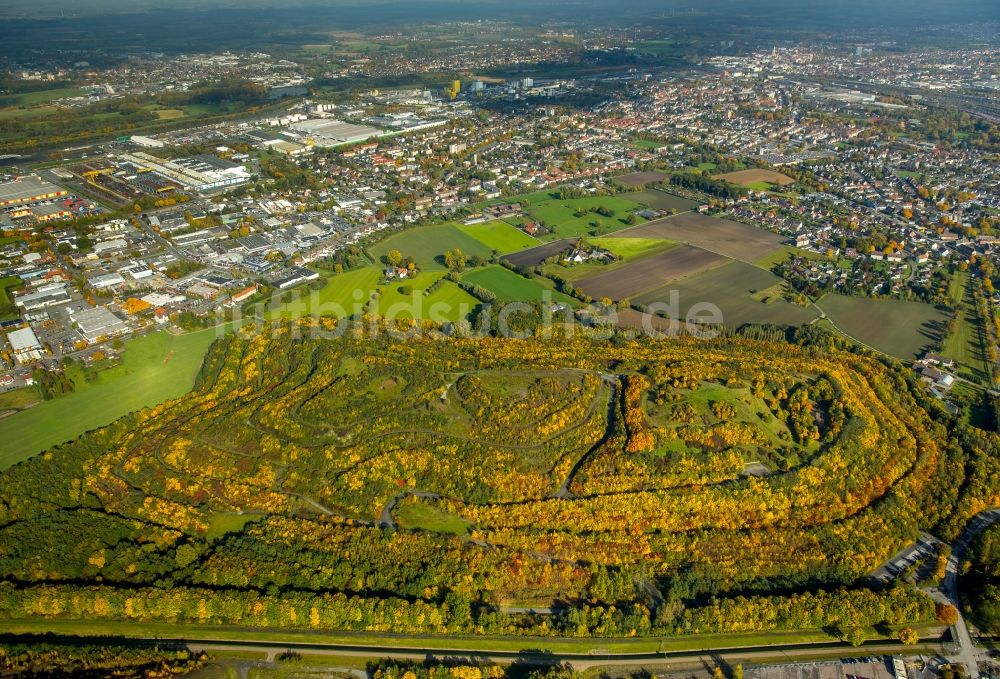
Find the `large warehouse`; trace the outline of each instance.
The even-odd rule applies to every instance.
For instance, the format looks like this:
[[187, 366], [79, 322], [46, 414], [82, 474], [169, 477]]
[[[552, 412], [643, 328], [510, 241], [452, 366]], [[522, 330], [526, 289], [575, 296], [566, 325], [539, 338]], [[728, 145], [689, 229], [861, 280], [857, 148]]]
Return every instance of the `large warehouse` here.
[[122, 334], [129, 331], [128, 325], [104, 307], [95, 307], [70, 310], [70, 318], [83, 338], [92, 343], [101, 339]]
[[14, 356], [19, 363], [24, 364], [29, 363], [42, 357], [43, 353], [43, 349], [34, 332], [29, 326], [9, 333], [7, 336]]
[[10, 182], [0, 184], [0, 208], [23, 205], [45, 201], [68, 195], [67, 191], [57, 186], [47, 182], [35, 176], [25, 176]]
[[294, 123], [289, 126], [292, 131], [296, 133], [297, 138], [309, 140], [317, 146], [326, 147], [359, 142], [364, 141], [372, 137], [377, 137], [385, 134], [381, 130], [371, 127], [349, 123], [332, 119], [313, 119]]
[[187, 189], [192, 189], [201, 193], [208, 193], [250, 182], [251, 176], [243, 165], [208, 155], [202, 155], [172, 160], [161, 159], [143, 152], [121, 154], [121, 159], [135, 167], [140, 172], [153, 172], [174, 182]]

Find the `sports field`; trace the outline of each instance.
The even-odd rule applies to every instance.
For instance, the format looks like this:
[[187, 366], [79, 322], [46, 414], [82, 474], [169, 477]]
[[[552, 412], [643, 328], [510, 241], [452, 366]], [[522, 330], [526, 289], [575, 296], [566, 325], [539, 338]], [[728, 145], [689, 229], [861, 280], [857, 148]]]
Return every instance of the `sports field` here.
[[391, 250], [398, 250], [406, 257], [412, 256], [420, 269], [433, 270], [444, 270], [444, 264], [437, 259], [447, 251], [457, 248], [468, 256], [476, 255], [487, 256], [492, 255], [492, 248], [464, 232], [455, 223], [414, 227], [389, 237], [373, 245], [369, 250], [373, 259], [377, 262]]
[[182, 395], [191, 389], [207, 349], [217, 335], [217, 329], [180, 335], [158, 332], [128, 342], [119, 365], [100, 373], [97, 381], [80, 384], [74, 393], [38, 405], [0, 420], [0, 470], [53, 446], [75, 438], [86, 431], [105, 425], [130, 412], [155, 405]]
[[762, 184], [784, 186], [794, 183], [794, 180], [781, 173], [775, 171], [763, 169], [748, 169], [717, 175], [712, 178], [726, 181], [735, 184], [743, 186], [751, 187], [756, 184]]
[[699, 204], [698, 202], [657, 189], [648, 189], [630, 195], [631, 198], [655, 210], [660, 210], [665, 211], [676, 210], [679, 212], [684, 212], [697, 208]]
[[631, 263], [624, 267], [601, 273], [582, 279], [577, 284], [585, 293], [596, 299], [608, 297], [614, 300], [629, 298], [660, 287], [668, 282], [693, 275], [724, 264], [727, 258], [702, 249], [687, 245], [681, 245], [661, 253], [643, 258]]
[[914, 360], [931, 347], [947, 324], [947, 314], [928, 304], [919, 302], [885, 299], [880, 300], [831, 294], [824, 297], [816, 303], [827, 315], [836, 327], [848, 335], [885, 353], [904, 360]]
[[463, 276], [464, 281], [481, 286], [491, 291], [502, 301], [542, 301], [546, 296], [553, 301], [566, 303], [578, 307], [579, 302], [562, 293], [555, 291], [538, 280], [525, 278], [499, 265], [494, 265], [470, 272]]
[[475, 239], [493, 251], [503, 254], [514, 252], [539, 245], [539, 241], [531, 236], [503, 221], [493, 221], [482, 224], [466, 225], [457, 225], [458, 230]]
[[[675, 291], [682, 321], [695, 304], [704, 303], [715, 305], [721, 313], [722, 324], [735, 328], [750, 323], [759, 324], [798, 325], [809, 322], [819, 315], [812, 307], [803, 308], [779, 298], [769, 292], [783, 283], [782, 279], [762, 269], [740, 261], [731, 261], [723, 265], [695, 276], [671, 283], [635, 298], [635, 302], [649, 306], [654, 304], [667, 305], [671, 304], [671, 293]], [[762, 296], [761, 291], [769, 291]]]
[[653, 221], [630, 229], [617, 234], [622, 237], [661, 238], [686, 243], [735, 259], [747, 262], [756, 262], [780, 248], [784, 240], [781, 236], [769, 232], [743, 223], [707, 216], [694, 211]]

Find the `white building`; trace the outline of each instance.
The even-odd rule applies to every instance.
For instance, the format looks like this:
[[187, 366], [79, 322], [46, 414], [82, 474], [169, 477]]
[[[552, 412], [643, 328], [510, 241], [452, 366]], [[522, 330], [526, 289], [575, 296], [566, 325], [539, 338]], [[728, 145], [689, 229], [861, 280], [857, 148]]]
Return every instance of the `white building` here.
[[22, 364], [26, 364], [41, 358], [43, 354], [43, 349], [37, 337], [31, 328], [28, 327], [8, 333], [8, 340], [11, 346], [15, 359]]
[[70, 312], [70, 318], [83, 338], [90, 342], [94, 342], [100, 339], [115, 336], [128, 332], [129, 328], [127, 324], [104, 307], [76, 309]]

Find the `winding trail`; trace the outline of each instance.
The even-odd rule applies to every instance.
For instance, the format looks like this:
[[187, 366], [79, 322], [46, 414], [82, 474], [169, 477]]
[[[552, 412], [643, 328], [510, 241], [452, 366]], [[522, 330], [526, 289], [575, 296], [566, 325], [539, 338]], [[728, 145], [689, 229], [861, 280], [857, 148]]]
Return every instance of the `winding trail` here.
[[551, 497], [558, 499], [567, 499], [573, 496], [569, 489], [572, 482], [579, 471], [605, 444], [611, 438], [615, 423], [619, 396], [619, 377], [601, 373], [601, 377], [610, 384], [610, 393], [607, 404], [607, 419], [604, 433], [601, 438], [590, 447], [577, 461], [570, 470], [560, 487]]

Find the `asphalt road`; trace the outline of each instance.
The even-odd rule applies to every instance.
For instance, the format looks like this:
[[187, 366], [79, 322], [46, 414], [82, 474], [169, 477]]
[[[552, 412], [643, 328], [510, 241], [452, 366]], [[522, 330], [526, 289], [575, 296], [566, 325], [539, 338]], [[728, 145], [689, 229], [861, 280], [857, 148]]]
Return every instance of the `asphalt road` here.
[[[203, 639], [178, 639], [194, 651], [214, 652], [255, 650], [266, 653], [269, 660], [288, 651], [311, 655], [374, 657], [424, 661], [429, 658], [466, 658], [501, 663], [515, 662], [544, 665], [567, 663], [580, 671], [599, 666], [691, 664], [705, 662], [715, 665], [726, 662], [737, 662], [781, 658], [791, 661], [819, 657], [855, 657], [859, 656], [927, 652], [926, 648], [904, 646], [899, 642], [875, 641], [856, 647], [839, 641], [753, 646], [732, 648], [630, 653], [553, 653], [536, 649], [517, 651], [498, 651], [484, 647], [476, 649], [428, 649], [394, 645], [333, 644], [306, 642], [291, 642], [239, 641]], [[937, 640], [926, 640], [934, 652], [939, 648]], [[588, 640], [599, 645], [599, 639]]]

